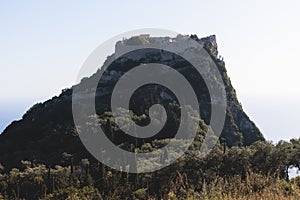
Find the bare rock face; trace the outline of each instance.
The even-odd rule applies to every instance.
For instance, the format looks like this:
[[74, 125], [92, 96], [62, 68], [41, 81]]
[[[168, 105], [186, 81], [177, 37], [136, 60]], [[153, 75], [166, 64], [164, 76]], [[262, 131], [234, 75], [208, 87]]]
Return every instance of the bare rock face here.
[[216, 36], [214, 35], [210, 35], [210, 36], [198, 39], [197, 35], [191, 35], [191, 38], [197, 41], [208, 49], [210, 50], [211, 54], [217, 58], [218, 56], [218, 47], [216, 39]]
[[[99, 116], [105, 116], [109, 115], [110, 107], [110, 95], [114, 86], [121, 76], [134, 67], [143, 63], [149, 63], [154, 62], [172, 66], [187, 78], [190, 82], [194, 89], [200, 104], [200, 115], [206, 125], [209, 125], [211, 106], [211, 101], [204, 82], [201, 78], [194, 76], [195, 72], [191, 66], [180, 57], [166, 52], [151, 49], [133, 54], [127, 54], [111, 63], [109, 67], [101, 69], [89, 78], [84, 78], [79, 85], [74, 86], [70, 89], [63, 90], [60, 96], [54, 97], [46, 102], [37, 104], [30, 109], [23, 117], [20, 121], [16, 121], [9, 125], [0, 136], [0, 162], [8, 168], [17, 166], [21, 160], [29, 160], [38, 162], [42, 161], [48, 165], [61, 163], [61, 153], [66, 152], [73, 154], [75, 159], [83, 156], [91, 158], [91, 156], [82, 144], [75, 130], [72, 113], [72, 90], [75, 86], [84, 88], [80, 93], [76, 94], [76, 98], [89, 98], [96, 94], [96, 111]], [[222, 78], [226, 90], [227, 104], [225, 124], [221, 136], [222, 142], [224, 142], [229, 146], [235, 146], [249, 145], [256, 141], [264, 140], [263, 135], [243, 110], [238, 100], [234, 89], [227, 74], [224, 61], [218, 59], [218, 47], [215, 34], [201, 39], [194, 35], [179, 35], [174, 38], [166, 37], [154, 38], [147, 35], [140, 35], [116, 43], [115, 50], [115, 55], [121, 54], [123, 51], [136, 45], [156, 43], [165, 44], [174, 43], [177, 45], [184, 45], [185, 38], [191, 38], [200, 43], [208, 52], [218, 68]], [[176, 105], [177, 101], [173, 93], [166, 88], [158, 85], [148, 85], [137, 90], [133, 95], [131, 100], [130, 107], [138, 116], [142, 116], [149, 107], [155, 103], [159, 103], [163, 105], [167, 108], [173, 108], [177, 109]], [[148, 139], [162, 139], [172, 137], [172, 131], [176, 131], [176, 123], [169, 122], [162, 131], [160, 137]], [[115, 126], [115, 132], [110, 131], [108, 135], [113, 133], [116, 144], [121, 145], [123, 140], [121, 132]], [[104, 71], [103, 75], [100, 80], [97, 88], [89, 87], [91, 81], [99, 78], [99, 73]], [[177, 111], [173, 111], [171, 116], [178, 115]], [[145, 117], [141, 123], [146, 123], [148, 119]], [[108, 126], [111, 120], [107, 118]], [[108, 57], [108, 61], [114, 56]], [[119, 138], [114, 135], [120, 135]]]

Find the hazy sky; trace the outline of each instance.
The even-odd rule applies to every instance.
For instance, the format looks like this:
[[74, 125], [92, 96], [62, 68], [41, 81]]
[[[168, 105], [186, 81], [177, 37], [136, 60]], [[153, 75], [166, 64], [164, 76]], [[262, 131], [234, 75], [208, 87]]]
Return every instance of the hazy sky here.
[[240, 101], [251, 118], [260, 128], [268, 140], [277, 141], [281, 139], [287, 140], [292, 137], [299, 137], [300, 129], [298, 120], [300, 109], [298, 103], [300, 99], [300, 79], [298, 78], [300, 65], [298, 60], [300, 51], [300, 1], [296, 0], [276, 1], [272, 0], [232, 1], [202, 1], [198, 0], [192, 1], [112, 1], [108, 2], [94, 1], [0, 1], [0, 87], [1, 91], [0, 108], [0, 131], [13, 119], [18, 119], [33, 104], [59, 94], [63, 88], [69, 87], [75, 82], [77, 74], [82, 64], [92, 50], [104, 41], [123, 32], [143, 28], [158, 28], [167, 29], [186, 34], [196, 33], [199, 37], [216, 34], [220, 53], [224, 58], [229, 75], [238, 95]]

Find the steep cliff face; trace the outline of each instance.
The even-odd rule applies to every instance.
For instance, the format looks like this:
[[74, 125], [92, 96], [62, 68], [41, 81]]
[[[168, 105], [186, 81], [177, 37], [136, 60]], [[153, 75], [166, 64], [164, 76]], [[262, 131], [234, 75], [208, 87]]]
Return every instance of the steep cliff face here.
[[[118, 145], [123, 145], [125, 140], [130, 143], [131, 139], [123, 135], [118, 127], [110, 128], [111, 122], [110, 94], [120, 77], [133, 67], [141, 64], [154, 62], [171, 66], [185, 76], [190, 82], [195, 91], [200, 104], [200, 115], [206, 125], [210, 123], [211, 101], [206, 86], [202, 79], [196, 76], [194, 70], [186, 61], [179, 57], [168, 52], [159, 51], [154, 49], [146, 49], [148, 50], [126, 54], [110, 64], [108, 68], [103, 68], [90, 77], [82, 80], [80, 84], [69, 89], [64, 90], [59, 97], [55, 97], [43, 103], [36, 104], [23, 116], [22, 120], [13, 122], [0, 136], [0, 163], [3, 163], [8, 168], [17, 166], [21, 160], [29, 160], [51, 164], [58, 164], [62, 162], [62, 153], [67, 152], [74, 155], [74, 159], [83, 157], [91, 157], [80, 141], [74, 126], [72, 112], [72, 88], [85, 86], [80, 95], [82, 99], [91, 96], [96, 92], [96, 111], [98, 115], [105, 119], [105, 124], [101, 124], [106, 131], [107, 136]], [[225, 124], [221, 136], [222, 142], [226, 142], [227, 146], [240, 145], [249, 145], [258, 140], [264, 140], [263, 135], [243, 110], [237, 98], [226, 71], [224, 62], [218, 59], [218, 46], [214, 35], [204, 38], [199, 39], [196, 35], [186, 36], [180, 35], [175, 38], [163, 37], [165, 38], [153, 38], [148, 35], [141, 35], [121, 41], [116, 44], [116, 54], [122, 53], [128, 46], [153, 43], [157, 42], [162, 43], [178, 43], [188, 37], [198, 41], [209, 53], [219, 70], [225, 86], [227, 99], [227, 104]], [[163, 86], [153, 84], [144, 86], [138, 89], [133, 95], [130, 102], [130, 108], [138, 117], [137, 123], [146, 124], [150, 121], [146, 110], [155, 103], [159, 103], [163, 105], [168, 109], [175, 109], [175, 111], [170, 112], [168, 116], [171, 117], [180, 114], [177, 110], [177, 100], [173, 93]], [[154, 139], [162, 139], [172, 137], [178, 126], [176, 122], [170, 120], [162, 130], [159, 135], [145, 140], [141, 140], [139, 145]], [[91, 88], [90, 83], [93, 79], [97, 79], [100, 72], [103, 72], [97, 88]]]
[[[249, 118], [243, 110], [242, 107], [237, 98], [236, 93], [227, 74], [224, 61], [219, 59], [218, 58], [218, 47], [215, 35], [208, 36], [200, 39], [195, 35], [188, 36], [184, 35], [179, 35], [175, 38], [166, 37], [156, 38], [152, 38], [148, 35], [142, 35], [121, 41], [116, 44], [116, 54], [122, 54], [127, 49], [134, 49], [134, 46], [157, 43], [163, 44], [172, 43], [177, 43], [181, 45], [185, 45], [185, 40], [189, 37], [195, 40], [207, 50], [220, 72], [226, 89], [227, 101], [227, 109], [225, 125], [221, 136], [229, 146], [238, 145], [249, 145], [258, 140], [264, 140], [263, 135], [256, 126]], [[101, 84], [102, 92], [106, 90], [106, 94], [113, 92], [108, 88], [113, 88], [119, 78], [129, 70], [129, 69], [142, 63], [150, 63], [152, 62], [159, 63], [171, 66], [185, 76], [191, 83], [194, 89], [198, 95], [198, 99], [200, 103], [200, 110], [202, 119], [209, 125], [210, 111], [210, 98], [205, 84], [201, 78], [195, 76], [196, 73], [190, 65], [181, 58], [168, 52], [158, 51], [154, 49], [147, 49], [147, 50], [135, 52], [131, 52], [118, 59], [110, 65], [110, 67], [106, 69], [100, 82]], [[146, 90], [138, 92], [135, 98], [142, 97], [139, 102], [143, 102], [150, 92], [153, 96], [150, 98], [155, 98], [155, 94], [159, 93], [162, 98], [167, 101], [175, 100], [171, 93], [164, 88], [157, 86], [151, 89], [150, 85]], [[104, 94], [98, 93], [99, 98], [106, 95]]]

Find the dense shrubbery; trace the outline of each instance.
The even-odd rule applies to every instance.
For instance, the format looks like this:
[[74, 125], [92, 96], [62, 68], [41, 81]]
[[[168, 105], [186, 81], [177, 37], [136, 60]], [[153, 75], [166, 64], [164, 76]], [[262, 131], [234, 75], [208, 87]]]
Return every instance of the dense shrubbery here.
[[[280, 142], [276, 145], [266, 142], [257, 142], [247, 147], [224, 147], [219, 142], [206, 158], [199, 158], [196, 151], [192, 149], [172, 165], [154, 173], [140, 174], [131, 174], [119, 172], [106, 167], [100, 163], [82, 159], [80, 163], [72, 164], [64, 167], [58, 166], [51, 168], [41, 164], [36, 165], [28, 161], [22, 161], [22, 169], [12, 169], [7, 173], [3, 172], [0, 176], [0, 199], [104, 199], [226, 199], [251, 199], [264, 198], [268, 199], [281, 198], [300, 198], [300, 178], [296, 178], [291, 181], [287, 179], [287, 169], [292, 166], [299, 167], [300, 145], [300, 140], [293, 139], [289, 142]], [[150, 144], [143, 145], [138, 151], [147, 151], [162, 142], [158, 140]], [[72, 156], [65, 153], [64, 157]]]

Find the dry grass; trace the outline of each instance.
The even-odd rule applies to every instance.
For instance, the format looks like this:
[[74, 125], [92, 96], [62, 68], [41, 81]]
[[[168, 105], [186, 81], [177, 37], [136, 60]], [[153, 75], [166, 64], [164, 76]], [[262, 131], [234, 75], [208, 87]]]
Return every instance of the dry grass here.
[[219, 178], [215, 180], [209, 184], [203, 184], [202, 191], [199, 192], [191, 190], [192, 189], [181, 190], [181, 192], [170, 191], [164, 199], [175, 200], [183, 199], [194, 200], [199, 200], [197, 199], [206, 200], [300, 200], [300, 189], [298, 185], [294, 182], [287, 182], [281, 179], [275, 179], [267, 178], [259, 174], [252, 174], [247, 175], [246, 179], [244, 181], [239, 175], [229, 178]]

